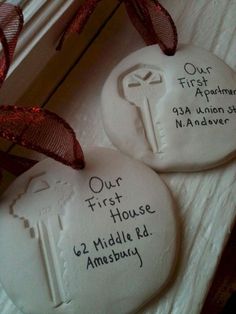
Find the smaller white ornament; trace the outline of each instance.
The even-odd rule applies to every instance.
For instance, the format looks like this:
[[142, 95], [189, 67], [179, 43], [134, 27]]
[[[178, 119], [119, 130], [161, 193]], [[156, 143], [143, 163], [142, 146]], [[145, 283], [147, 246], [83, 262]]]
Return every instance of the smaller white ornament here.
[[130, 313], [145, 303], [164, 287], [175, 265], [178, 248], [178, 235], [172, 199], [168, 190], [157, 174], [141, 163], [110, 149], [95, 148], [85, 153], [86, 166], [84, 170], [77, 171], [50, 159], [40, 162], [18, 178], [14, 182], [1, 198], [0, 209], [0, 281], [9, 296], [19, 309], [26, 314], [59, 314], [109, 313], [113, 314]]
[[125, 153], [141, 160], [156, 170], [165, 171], [189, 171], [207, 169], [221, 164], [235, 157], [236, 149], [236, 75], [222, 60], [203, 49], [192, 46], [184, 45], [180, 46], [174, 56], [165, 56], [157, 44], [142, 49], [131, 54], [118, 64], [110, 74], [103, 88], [102, 95], [102, 108], [105, 131], [115, 146]]

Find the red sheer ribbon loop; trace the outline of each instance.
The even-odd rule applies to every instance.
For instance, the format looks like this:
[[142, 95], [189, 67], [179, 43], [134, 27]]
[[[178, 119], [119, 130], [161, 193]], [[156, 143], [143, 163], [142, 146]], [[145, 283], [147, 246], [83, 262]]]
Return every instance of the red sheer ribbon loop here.
[[[174, 55], [176, 51], [178, 41], [177, 30], [173, 20], [165, 8], [156, 0], [119, 0], [120, 2], [124, 2], [126, 9], [131, 21], [144, 40], [147, 45], [158, 44], [162, 50], [167, 55]], [[96, 8], [97, 4], [102, 0], [86, 0], [79, 8], [75, 16], [67, 27], [59, 42], [57, 49], [61, 48], [66, 37], [71, 33], [81, 33], [89, 18]]]
[[44, 110], [38, 107], [26, 108], [22, 108], [14, 106], [0, 106], [0, 136], [15, 143], [44, 154], [76, 169], [81, 169], [85, 166], [83, 153], [80, 145], [76, 138], [74, 131], [65, 121], [54, 113], [47, 110]]
[[0, 58], [0, 86], [1, 86], [6, 76], [11, 62], [13, 57], [18, 38], [23, 26], [23, 17], [22, 12], [20, 8], [9, 3], [0, 3], [0, 40], [2, 47], [2, 52]]
[[177, 30], [172, 18], [165, 8], [158, 3], [160, 2], [153, 0], [124, 0], [127, 12], [133, 24], [137, 30], [143, 38], [147, 45], [158, 44], [162, 50], [166, 55], [174, 55], [176, 51], [178, 41]]

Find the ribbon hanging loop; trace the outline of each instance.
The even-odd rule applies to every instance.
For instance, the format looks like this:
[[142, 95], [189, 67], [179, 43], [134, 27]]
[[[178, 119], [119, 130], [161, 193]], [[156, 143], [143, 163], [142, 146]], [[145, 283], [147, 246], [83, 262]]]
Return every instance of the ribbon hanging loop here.
[[11, 106], [0, 106], [0, 136], [12, 142], [44, 154], [73, 168], [80, 169], [84, 167], [84, 156], [80, 145], [76, 138], [74, 131], [65, 121], [54, 113], [47, 110], [44, 110], [38, 107], [26, 108]]
[[0, 88], [6, 76], [13, 58], [14, 53], [15, 49], [18, 39], [20, 33], [23, 27], [23, 16], [22, 12], [20, 8], [9, 3], [0, 3], [0, 40], [2, 47], [2, 52], [0, 58]]
[[[165, 8], [156, 0], [119, 0], [119, 2], [123, 2], [129, 17], [134, 26], [141, 36], [147, 45], [158, 44], [162, 50], [167, 55], [174, 55], [177, 49], [178, 37], [176, 27], [172, 18]], [[61, 49], [62, 45], [69, 34], [74, 33], [80, 34], [94, 11], [101, 0], [87, 0], [80, 6], [76, 14], [64, 32], [59, 42], [57, 49]]]

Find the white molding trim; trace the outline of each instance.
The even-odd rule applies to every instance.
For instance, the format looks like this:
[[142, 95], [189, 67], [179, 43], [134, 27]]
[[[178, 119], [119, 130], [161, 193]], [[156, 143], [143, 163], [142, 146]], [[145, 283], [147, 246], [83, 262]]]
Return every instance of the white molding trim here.
[[[47, 32], [53, 28], [63, 14], [68, 14], [70, 10], [73, 5], [74, 0], [64, 0], [48, 1], [42, 0], [38, 1], [33, 0], [30, 5], [26, 7], [23, 11], [25, 18], [25, 23], [24, 28], [20, 37], [15, 54], [14, 60], [9, 71], [9, 74], [13, 72], [15, 68], [19, 65], [25, 57], [29, 55], [32, 49], [40, 42]], [[55, 30], [56, 34], [58, 32]], [[57, 40], [57, 38], [54, 39]]]
[[82, 1], [66, 0], [14, 0], [9, 0], [7, 1], [22, 6], [25, 21], [23, 30], [20, 36], [16, 49], [13, 62], [9, 70], [8, 75], [0, 91], [0, 104], [12, 102], [16, 101], [24, 92], [40, 71], [47, 63], [56, 51], [56, 45], [65, 27], [76, 11]]

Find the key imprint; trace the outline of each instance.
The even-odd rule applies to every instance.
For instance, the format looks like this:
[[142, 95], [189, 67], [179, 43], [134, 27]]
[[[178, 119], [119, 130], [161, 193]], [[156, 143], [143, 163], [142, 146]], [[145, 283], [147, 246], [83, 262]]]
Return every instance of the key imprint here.
[[154, 154], [158, 152], [158, 147], [157, 142], [152, 115], [151, 108], [157, 104], [158, 99], [163, 93], [163, 85], [164, 87], [162, 76], [159, 70], [146, 65], [142, 65], [131, 68], [123, 78], [122, 83], [123, 93], [125, 98], [129, 103], [134, 104], [140, 109], [141, 115], [142, 120], [145, 128], [146, 134], [147, 139]]
[[[16, 218], [23, 220], [25, 227], [29, 228], [30, 234], [32, 238], [37, 238], [39, 242], [42, 259], [45, 266], [46, 273], [51, 297], [55, 308], [61, 306], [61, 305], [70, 303], [71, 299], [69, 294], [69, 290], [67, 286], [65, 261], [63, 258], [63, 251], [58, 245], [63, 227], [61, 217], [64, 213], [64, 209], [67, 202], [71, 199], [73, 192], [72, 186], [66, 182], [60, 181], [56, 181], [51, 185], [47, 180], [43, 178], [43, 173], [31, 179], [30, 180], [24, 193], [20, 194], [13, 202], [11, 206], [11, 214]], [[24, 207], [30, 202], [34, 208]]]

